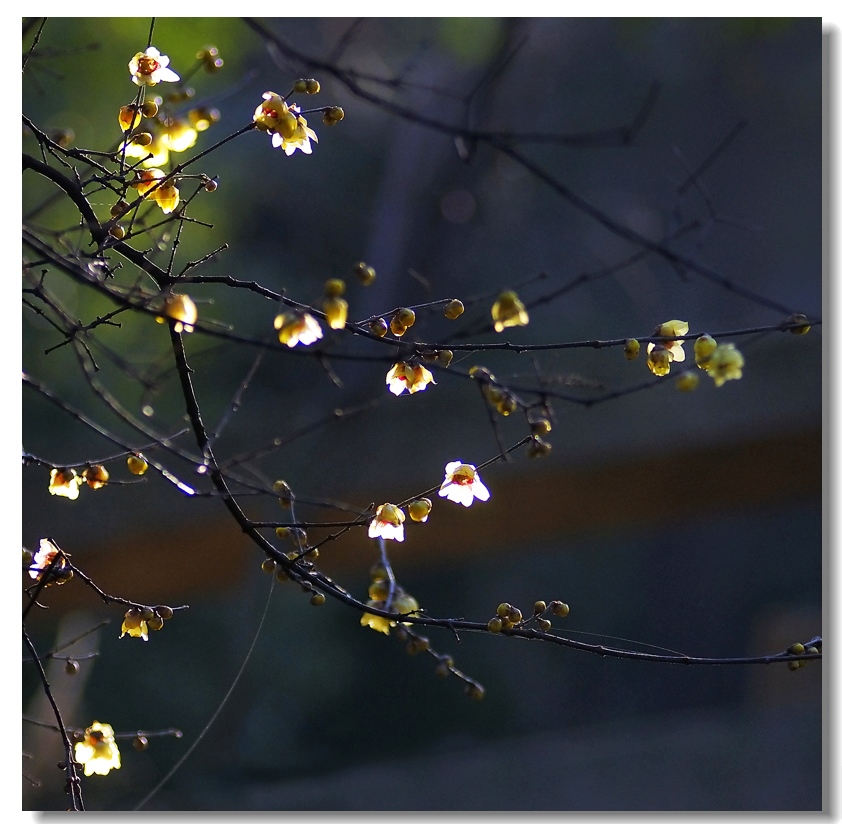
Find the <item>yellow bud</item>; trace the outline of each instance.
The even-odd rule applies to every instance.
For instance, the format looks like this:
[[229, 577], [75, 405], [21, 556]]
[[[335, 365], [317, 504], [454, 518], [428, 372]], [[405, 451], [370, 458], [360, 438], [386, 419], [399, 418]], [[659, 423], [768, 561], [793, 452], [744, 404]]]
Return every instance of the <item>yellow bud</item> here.
[[319, 606], [324, 605], [326, 600], [325, 595], [319, 592], [316, 592], [311, 595], [310, 602], [311, 606]]
[[698, 373], [692, 372], [684, 372], [676, 379], [676, 390], [683, 392], [690, 392], [696, 389], [699, 383], [699, 377]]
[[459, 300], [454, 299], [446, 304], [443, 311], [445, 318], [454, 320], [464, 313], [464, 304]]
[[638, 357], [640, 349], [640, 342], [636, 339], [627, 339], [624, 346], [624, 355], [626, 359], [630, 361], [634, 360]]
[[206, 192], [213, 193], [218, 189], [219, 185], [218, 181], [214, 179], [210, 179], [204, 184], [204, 188]]
[[673, 356], [670, 351], [660, 344], [654, 347], [649, 353], [647, 359], [647, 367], [657, 376], [662, 377], [669, 374], [671, 361]]
[[161, 616], [165, 620], [170, 620], [173, 616], [174, 612], [172, 608], [168, 606], [164, 605], [157, 605], [155, 608], [155, 612]]
[[416, 317], [415, 313], [412, 309], [406, 308], [399, 308], [394, 316], [394, 320], [400, 325], [408, 329], [415, 323]]
[[552, 445], [548, 442], [543, 440], [537, 436], [533, 436], [527, 447], [527, 456], [531, 458], [538, 458], [545, 457], [551, 453]]
[[445, 367], [449, 366], [453, 359], [453, 351], [445, 349], [439, 351], [437, 355], [437, 361]]
[[418, 522], [426, 522], [432, 507], [432, 502], [427, 498], [420, 498], [411, 502], [408, 507], [408, 512], [412, 520]]
[[377, 318], [369, 323], [369, 330], [375, 335], [382, 338], [386, 335], [390, 327], [383, 318]]
[[496, 610], [497, 615], [502, 618], [507, 617], [512, 609], [513, 609], [512, 605], [506, 602], [502, 602], [504, 603], [499, 604]]
[[149, 146], [153, 141], [153, 137], [151, 133], [146, 132], [142, 132], [133, 136], [131, 142], [139, 146]]
[[539, 600], [534, 603], [533, 608], [533, 615], [537, 616], [541, 614], [546, 611], [547, 607], [546, 601]]
[[270, 558], [265, 558], [261, 564], [261, 568], [264, 573], [271, 574], [275, 572], [276, 564], [274, 560]]
[[147, 101], [142, 105], [141, 110], [144, 117], [150, 118], [154, 118], [158, 113], [159, 108], [157, 103], [154, 101]]
[[538, 436], [543, 436], [548, 434], [552, 428], [550, 421], [545, 418], [540, 418], [530, 422], [530, 429], [533, 435]]
[[570, 610], [569, 606], [567, 604], [557, 600], [553, 600], [549, 605], [551, 610], [554, 615], [561, 617], [565, 617], [569, 614]]
[[805, 648], [803, 644], [799, 643], [795, 643], [789, 647], [787, 651], [792, 654], [801, 655], [805, 653]]
[[326, 297], [339, 297], [343, 295], [345, 291], [345, 281], [335, 278], [326, 281], [324, 288]]
[[344, 119], [345, 115], [344, 111], [341, 107], [335, 106], [324, 112], [323, 121], [328, 125], [334, 125]]
[[307, 79], [305, 82], [305, 90], [307, 94], [315, 94], [319, 93], [320, 89], [320, 84], [317, 80], [313, 79]]
[[512, 608], [509, 612], [507, 618], [514, 624], [520, 623], [523, 619], [523, 616], [520, 610], [516, 608]]
[[489, 620], [487, 624], [488, 630], [493, 633], [498, 633], [502, 630], [503, 623], [500, 617], [495, 616], [495, 617]]
[[109, 229], [109, 235], [117, 240], [121, 240], [125, 237], [126, 231], [124, 227], [120, 224], [116, 224]]
[[[808, 324], [808, 317], [802, 313], [793, 313], [787, 321], [787, 323]], [[789, 330], [792, 334], [801, 335], [805, 335], [810, 331], [811, 327], [810, 325], [806, 325], [799, 328], [792, 328]]]
[[354, 265], [354, 273], [361, 284], [365, 286], [369, 285], [374, 281], [376, 274], [374, 268], [361, 261]]
[[389, 328], [393, 334], [397, 337], [402, 337], [406, 332], [408, 328], [397, 322], [396, 318], [392, 318], [389, 324]]
[[95, 465], [87, 468], [82, 474], [88, 486], [94, 489], [99, 489], [105, 486], [108, 482], [109, 478], [109, 474], [105, 467], [101, 465]]
[[294, 82], [293, 87], [294, 92], [301, 94], [306, 93], [307, 87], [307, 80], [302, 78], [303, 79], [298, 79]]
[[539, 618], [535, 621], [539, 629], [545, 632], [549, 631], [552, 627], [552, 623], [548, 620], [543, 618]]
[[717, 343], [709, 334], [702, 334], [694, 343], [694, 355], [696, 364], [699, 368], [707, 370], [709, 363], [709, 359], [717, 347]]
[[518, 406], [516, 401], [512, 396], [504, 394], [497, 404], [497, 411], [504, 416], [508, 416], [517, 410]]
[[286, 539], [290, 537], [291, 531], [289, 527], [280, 526], [275, 528], [275, 532], [276, 536], [280, 539]]
[[145, 458], [139, 453], [138, 453], [127, 456], [127, 468], [132, 474], [139, 475], [143, 475], [148, 469], [149, 465]]
[[525, 307], [514, 291], [509, 290], [501, 293], [492, 307], [491, 313], [494, 324], [495, 331], [502, 332], [504, 328], [516, 326], [524, 326], [528, 324], [529, 317]]
[[467, 686], [465, 691], [468, 696], [474, 700], [482, 700], [485, 694], [485, 688], [478, 684], [472, 683]]
[[111, 207], [110, 212], [113, 217], [118, 217], [126, 212], [129, 208], [130, 204], [126, 201], [124, 199], [120, 199]]
[[328, 325], [333, 329], [344, 329], [347, 320], [348, 308], [348, 302], [340, 297], [327, 297], [323, 302], [322, 308], [323, 308]]

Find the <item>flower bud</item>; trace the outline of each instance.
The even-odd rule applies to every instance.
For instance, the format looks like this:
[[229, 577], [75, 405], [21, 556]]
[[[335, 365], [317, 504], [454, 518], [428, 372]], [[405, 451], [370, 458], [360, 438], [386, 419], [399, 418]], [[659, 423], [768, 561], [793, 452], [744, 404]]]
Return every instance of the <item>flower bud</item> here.
[[75, 660], [69, 657], [66, 661], [64, 669], [66, 674], [72, 676], [78, 674], [80, 667], [79, 663]]
[[497, 615], [502, 618], [506, 617], [513, 608], [512, 605], [506, 602], [502, 602], [504, 603], [499, 604], [496, 610]]
[[374, 281], [376, 274], [374, 268], [361, 261], [354, 265], [354, 273], [360, 283], [364, 286], [368, 286]]
[[320, 84], [317, 80], [313, 79], [307, 79], [305, 82], [305, 89], [306, 93], [311, 95], [316, 94], [320, 92]]
[[121, 240], [126, 236], [126, 231], [124, 227], [120, 224], [116, 224], [109, 229], [109, 235], [117, 240]]
[[369, 330], [375, 335], [382, 338], [386, 335], [390, 327], [383, 318], [377, 318], [369, 323]]
[[480, 685], [475, 683], [470, 683], [465, 690], [466, 694], [473, 700], [482, 700], [485, 694], [485, 688]]
[[549, 605], [551, 610], [554, 615], [561, 617], [565, 617], [569, 614], [570, 610], [569, 606], [567, 604], [557, 600], [553, 600]]
[[144, 751], [148, 749], [149, 743], [147, 737], [139, 734], [133, 740], [132, 744], [133, 748], [137, 751]]
[[324, 288], [325, 294], [328, 297], [339, 297], [343, 295], [345, 291], [345, 283], [343, 280], [336, 278], [326, 280]]
[[446, 304], [443, 311], [444, 317], [451, 320], [458, 318], [464, 311], [464, 304], [459, 300], [454, 299]]
[[[808, 324], [808, 317], [802, 313], [795, 313], [788, 318], [787, 323]], [[810, 331], [811, 327], [810, 325], [806, 325], [799, 328], [793, 328], [789, 329], [790, 333], [797, 335], [805, 335]]]
[[157, 103], [151, 100], [144, 102], [141, 108], [141, 111], [144, 117], [150, 118], [154, 118], [158, 113], [159, 108]]
[[537, 616], [541, 614], [546, 611], [547, 607], [546, 601], [539, 600], [534, 603], [533, 608], [533, 615]]
[[159, 615], [165, 620], [169, 620], [173, 617], [174, 613], [171, 607], [164, 605], [157, 605], [155, 608], [155, 612]]
[[627, 339], [624, 346], [624, 355], [626, 359], [630, 361], [634, 360], [638, 357], [640, 349], [640, 342], [636, 339]]
[[397, 310], [394, 316], [394, 320], [400, 325], [408, 329], [415, 323], [416, 317], [415, 312], [411, 309], [403, 307]]
[[326, 600], [325, 595], [319, 592], [316, 592], [311, 595], [310, 600], [310, 604], [313, 606], [319, 606], [324, 605]]
[[552, 427], [550, 421], [545, 418], [540, 418], [530, 422], [530, 429], [532, 434], [536, 436], [545, 436], [551, 431]]
[[717, 342], [709, 334], [702, 334], [694, 343], [694, 356], [696, 364], [699, 368], [707, 370], [710, 357], [717, 348]]
[[393, 317], [389, 324], [389, 328], [393, 335], [397, 337], [401, 337], [407, 332], [407, 327], [397, 322], [396, 318]]
[[498, 633], [502, 630], [503, 623], [500, 617], [496, 616], [489, 620], [487, 624], [487, 628], [490, 632], [494, 633]]
[[690, 392], [696, 389], [699, 383], [699, 377], [698, 373], [688, 371], [681, 374], [676, 381], [676, 390], [683, 392]]
[[552, 627], [552, 623], [548, 620], [543, 618], [539, 618], [535, 621], [539, 629], [547, 633]]
[[294, 82], [293, 87], [294, 92], [300, 94], [306, 93], [307, 80], [302, 78], [303, 79], [298, 79]]
[[538, 458], [548, 456], [552, 449], [552, 445], [548, 442], [543, 440], [537, 436], [534, 435], [527, 446], [527, 456], [531, 458]]
[[265, 573], [269, 574], [273, 574], [276, 568], [276, 564], [274, 560], [270, 558], [265, 558], [261, 564], [261, 570]]
[[447, 349], [443, 349], [438, 351], [436, 359], [442, 366], [447, 367], [452, 361], [454, 355], [452, 351]]
[[145, 458], [139, 453], [128, 455], [127, 460], [127, 467], [130, 473], [141, 476], [148, 470], [149, 465]]
[[87, 468], [82, 474], [88, 486], [94, 489], [99, 489], [105, 486], [108, 482], [109, 478], [109, 474], [105, 467], [101, 465], [95, 465]]
[[426, 522], [430, 513], [432, 504], [429, 498], [420, 498], [411, 502], [408, 507], [408, 512], [412, 520], [416, 522]]

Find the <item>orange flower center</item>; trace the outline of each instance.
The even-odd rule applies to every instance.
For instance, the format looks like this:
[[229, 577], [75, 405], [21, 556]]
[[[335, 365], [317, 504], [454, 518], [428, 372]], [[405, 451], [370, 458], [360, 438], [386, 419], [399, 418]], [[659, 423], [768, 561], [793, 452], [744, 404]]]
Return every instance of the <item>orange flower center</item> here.
[[152, 57], [147, 56], [143, 56], [138, 59], [138, 74], [150, 75], [160, 68], [160, 63]]

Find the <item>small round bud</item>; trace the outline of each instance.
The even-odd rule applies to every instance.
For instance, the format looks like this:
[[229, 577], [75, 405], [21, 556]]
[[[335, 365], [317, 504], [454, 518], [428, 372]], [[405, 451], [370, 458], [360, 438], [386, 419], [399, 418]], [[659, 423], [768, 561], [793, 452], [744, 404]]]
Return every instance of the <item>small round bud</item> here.
[[170, 606], [164, 605], [157, 605], [155, 608], [155, 612], [159, 615], [165, 620], [169, 620], [174, 616], [174, 612]]
[[531, 458], [538, 458], [548, 456], [552, 449], [552, 445], [548, 442], [543, 440], [539, 437], [533, 436], [527, 447], [527, 456]]
[[443, 366], [447, 368], [452, 361], [454, 356], [452, 351], [447, 349], [440, 350], [437, 354], [437, 361]]
[[[808, 317], [802, 313], [793, 313], [787, 321], [787, 323], [808, 324]], [[799, 328], [792, 328], [788, 330], [793, 334], [798, 335], [805, 335], [810, 331], [811, 327], [810, 325], [805, 325]]]
[[262, 571], [268, 574], [273, 574], [275, 571], [276, 563], [272, 558], [267, 558], [262, 561], [261, 566]]
[[507, 616], [510, 621], [514, 624], [520, 623], [523, 619], [523, 616], [520, 610], [516, 608], [512, 608]]
[[141, 108], [141, 111], [144, 117], [150, 118], [154, 118], [158, 113], [159, 108], [156, 102], [151, 100], [144, 103]]
[[480, 684], [472, 683], [466, 687], [465, 693], [473, 700], [483, 700], [485, 693], [485, 689]]
[[550, 603], [550, 608], [553, 614], [561, 617], [565, 617], [569, 614], [570, 610], [569, 606], [567, 604], [560, 601], [555, 600]]
[[486, 367], [476, 365], [469, 368], [469, 376], [478, 380], [488, 380], [493, 379], [493, 376]]
[[369, 327], [372, 333], [378, 337], [384, 337], [389, 330], [389, 326], [383, 318], [377, 318], [370, 322]]
[[293, 495], [290, 487], [284, 480], [278, 480], [273, 483], [273, 491], [278, 494], [281, 507], [286, 508], [290, 508], [291, 506]]
[[799, 643], [795, 643], [789, 647], [787, 651], [792, 654], [801, 655], [805, 653], [805, 648], [803, 644]]
[[149, 742], [146, 736], [138, 734], [133, 740], [132, 744], [133, 748], [137, 751], [143, 751], [148, 750]]
[[498, 605], [496, 612], [499, 617], [503, 618], [507, 616], [513, 608], [511, 604], [505, 602]]
[[515, 399], [511, 395], [504, 394], [497, 404], [497, 411], [504, 416], [508, 416], [517, 410], [518, 405]]
[[164, 624], [164, 620], [162, 616], [156, 613], [147, 621], [148, 629], [154, 631], [159, 631], [163, 628]]
[[118, 240], [122, 240], [126, 235], [126, 231], [124, 227], [119, 224], [116, 224], [109, 229], [109, 235], [114, 238]]
[[110, 214], [114, 217], [118, 217], [125, 213], [129, 209], [130, 205], [126, 200], [120, 199], [112, 206], [110, 210]]
[[392, 318], [389, 325], [389, 328], [393, 335], [397, 337], [402, 337], [406, 332], [408, 328], [397, 322], [396, 318]]
[[534, 603], [533, 608], [533, 615], [537, 616], [541, 614], [546, 611], [547, 607], [546, 601], [539, 600]]
[[296, 93], [302, 94], [306, 93], [307, 85], [307, 80], [302, 78], [295, 81], [293, 85], [293, 91]]
[[79, 663], [75, 660], [69, 657], [66, 661], [64, 668], [66, 675], [73, 676], [79, 673], [80, 667]]
[[814, 646], [809, 646], [805, 648], [805, 653], [808, 654], [813, 655], [817, 655], [819, 654], [819, 650]]
[[530, 429], [533, 435], [540, 437], [548, 434], [552, 429], [550, 421], [545, 418], [540, 418], [530, 422]]
[[24, 568], [28, 568], [31, 564], [33, 559], [33, 555], [31, 551], [26, 548], [22, 548], [22, 562]]
[[130, 473], [137, 475], [143, 475], [148, 469], [149, 465], [145, 458], [139, 453], [128, 455], [127, 460], [127, 467]]
[[443, 311], [444, 317], [451, 320], [458, 318], [464, 311], [464, 305], [460, 300], [454, 299], [446, 304]]
[[501, 618], [496, 616], [488, 621], [487, 626], [488, 630], [493, 633], [499, 633], [503, 626], [503, 622]]
[[413, 501], [409, 504], [407, 509], [411, 519], [416, 522], [426, 522], [432, 507], [432, 502], [427, 498], [421, 498]]
[[305, 89], [306, 93], [311, 95], [316, 94], [320, 92], [320, 84], [317, 80], [313, 79], [307, 79], [305, 82]]
[[310, 598], [310, 604], [313, 606], [321, 606], [325, 604], [326, 600], [325, 595], [319, 592], [314, 592]]
[[710, 357], [717, 348], [717, 342], [708, 334], [702, 334], [694, 343], [694, 357], [696, 365], [707, 371], [709, 365]]
[[147, 621], [151, 620], [155, 613], [151, 607], [145, 607], [140, 610], [140, 616], [143, 621]]
[[632, 361], [638, 357], [640, 349], [640, 342], [636, 339], [627, 339], [624, 346], [624, 355], [627, 360]]
[[374, 601], [386, 602], [389, 594], [389, 581], [385, 579], [376, 579], [370, 585], [368, 591], [369, 598]]
[[219, 188], [219, 184], [217, 180], [214, 179], [210, 179], [205, 182], [204, 187], [205, 191], [209, 193], [213, 193]]
[[688, 371], [681, 374], [676, 380], [676, 388], [677, 390], [685, 393], [694, 391], [697, 387], [699, 383], [699, 376], [697, 372], [690, 372]]
[[798, 669], [802, 666], [803, 662], [801, 661], [788, 661], [788, 667], [790, 671], [794, 671]]
[[447, 665], [443, 663], [439, 663], [436, 667], [434, 671], [436, 676], [443, 678], [447, 677], [450, 673], [450, 669]]
[[323, 119], [326, 125], [334, 125], [344, 119], [345, 115], [344, 110], [338, 106], [334, 106], [325, 111]]
[[149, 146], [153, 141], [153, 137], [151, 133], [145, 132], [141, 132], [136, 134], [132, 138], [132, 142], [139, 146]]
[[345, 291], [345, 283], [343, 280], [334, 278], [326, 281], [324, 287], [325, 295], [328, 297], [339, 297], [343, 295]]
[[397, 310], [394, 316], [393, 320], [406, 329], [410, 328], [415, 323], [416, 317], [415, 312], [411, 309], [403, 307]]
[[363, 262], [358, 262], [354, 267], [354, 273], [358, 281], [364, 286], [370, 285], [376, 279], [376, 273], [374, 268]]
[[552, 627], [551, 621], [543, 618], [536, 619], [536, 623], [539, 629], [545, 632], [549, 631]]

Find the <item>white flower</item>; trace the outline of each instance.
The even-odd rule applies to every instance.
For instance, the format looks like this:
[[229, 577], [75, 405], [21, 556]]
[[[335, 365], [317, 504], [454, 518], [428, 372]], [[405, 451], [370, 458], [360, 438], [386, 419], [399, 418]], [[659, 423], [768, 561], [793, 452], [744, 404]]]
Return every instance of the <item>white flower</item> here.
[[129, 69], [133, 82], [139, 86], [146, 85], [153, 86], [160, 82], [177, 82], [180, 78], [176, 73], [167, 67], [169, 63], [169, 57], [160, 53], [155, 47], [150, 46], [143, 52], [137, 53], [129, 63]]
[[473, 503], [474, 498], [486, 502], [490, 497], [490, 493], [480, 479], [475, 466], [458, 461], [454, 461], [447, 464], [445, 468], [445, 477], [438, 494], [443, 497], [467, 507]]
[[404, 542], [404, 525], [405, 516], [400, 508], [390, 503], [386, 503], [377, 507], [375, 516], [370, 524], [368, 534], [372, 538], [379, 537]]
[[274, 328], [279, 331], [279, 340], [291, 348], [300, 343], [305, 346], [310, 345], [324, 336], [317, 320], [309, 313], [298, 311], [292, 311], [279, 314], [274, 320]]

